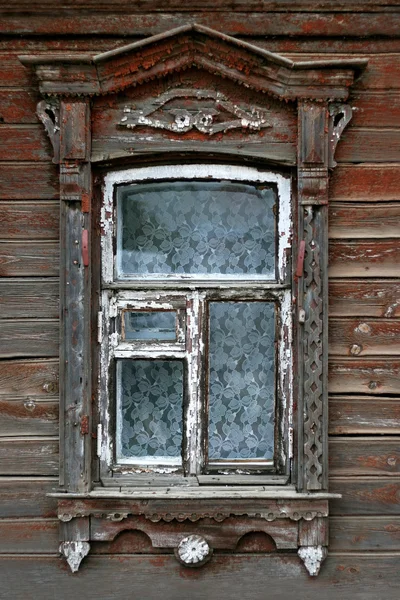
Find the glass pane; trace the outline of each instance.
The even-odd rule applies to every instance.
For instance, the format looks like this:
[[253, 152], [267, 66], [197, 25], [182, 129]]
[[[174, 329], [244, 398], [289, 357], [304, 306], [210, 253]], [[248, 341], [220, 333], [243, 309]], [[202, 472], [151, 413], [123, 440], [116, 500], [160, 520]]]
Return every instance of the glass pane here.
[[181, 361], [158, 360], [126, 360], [118, 360], [117, 377], [118, 401], [117, 426], [119, 453], [119, 458], [150, 458], [154, 462], [154, 458], [160, 458], [157, 462], [162, 463], [164, 458], [180, 463], [181, 459], [182, 432], [183, 390], [183, 365]]
[[261, 189], [245, 183], [195, 181], [191, 182], [164, 182], [125, 186], [118, 189], [118, 235], [117, 252], [118, 273], [123, 276], [138, 274], [222, 274], [226, 275], [257, 274], [275, 277], [275, 221], [274, 208], [276, 200], [274, 191], [269, 188]]
[[125, 339], [130, 340], [176, 340], [176, 313], [171, 311], [132, 312], [124, 311], [124, 327]]
[[210, 304], [209, 367], [209, 461], [223, 460], [272, 459], [274, 454], [275, 370], [275, 308], [272, 302], [212, 302]]

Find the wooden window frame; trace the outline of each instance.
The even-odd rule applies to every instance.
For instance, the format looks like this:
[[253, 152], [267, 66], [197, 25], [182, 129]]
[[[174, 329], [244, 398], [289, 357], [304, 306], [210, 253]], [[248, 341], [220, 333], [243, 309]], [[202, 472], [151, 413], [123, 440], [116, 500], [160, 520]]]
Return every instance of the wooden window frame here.
[[[112, 540], [119, 532], [136, 528], [147, 534], [154, 546], [175, 550], [179, 562], [199, 566], [211, 558], [213, 548], [233, 550], [241, 536], [249, 531], [261, 531], [271, 536], [279, 550], [297, 550], [310, 575], [317, 575], [328, 546], [327, 522], [329, 501], [327, 459], [327, 240], [327, 222], [329, 170], [335, 167], [334, 152], [341, 134], [351, 117], [351, 108], [345, 104], [351, 84], [367, 65], [366, 59], [296, 62], [199, 25], [188, 25], [94, 57], [89, 55], [19, 57], [25, 66], [34, 68], [43, 98], [37, 109], [54, 149], [54, 161], [60, 168], [61, 280], [60, 413], [60, 490], [56, 493], [60, 523], [61, 550], [74, 572], [88, 553], [91, 541]], [[103, 148], [92, 131], [91, 106], [98, 95], [110, 94], [116, 97], [124, 90], [195, 67], [258, 94], [263, 106], [262, 94], [272, 97], [282, 116], [289, 102], [297, 114], [296, 143], [263, 145], [263, 154], [249, 140], [224, 144], [224, 127], [212, 130], [206, 122], [188, 118], [173, 127], [140, 114], [133, 123], [174, 132], [157, 146], [157, 152], [181, 152], [182, 143], [175, 140], [184, 126], [204, 133], [203, 147], [213, 154], [235, 156], [235, 163], [262, 161], [264, 168], [291, 169], [295, 212], [292, 257], [294, 281], [293, 290], [294, 355], [298, 365], [294, 395], [297, 412], [293, 430], [294, 447], [291, 485], [259, 486], [204, 486], [201, 493], [190, 487], [153, 488], [146, 485], [125, 489], [97, 488], [98, 472], [95, 452], [98, 417], [96, 406], [96, 355], [92, 353], [97, 327], [97, 292], [101, 287], [94, 267], [100, 259], [97, 240], [107, 232], [99, 228], [97, 182], [98, 172], [115, 168], [118, 160], [132, 163], [132, 151], [117, 139], [117, 147]], [[232, 126], [262, 133], [265, 121], [256, 107], [243, 110], [223, 99], [225, 108], [237, 117]], [[149, 164], [149, 148], [136, 138], [135, 154]], [[209, 518], [222, 524], [211, 537], [205, 523]], [[149, 115], [155, 113], [157, 101], [167, 102], [165, 95], [150, 101]], [[201, 94], [189, 91], [195, 99], [218, 97], [207, 91]], [[175, 524], [169, 528], [157, 527], [158, 520]], [[196, 546], [197, 550], [189, 561], [186, 549]], [[122, 114], [115, 130], [127, 123]], [[212, 136], [217, 130], [222, 139], [216, 144]], [[188, 151], [196, 150], [192, 143]]]

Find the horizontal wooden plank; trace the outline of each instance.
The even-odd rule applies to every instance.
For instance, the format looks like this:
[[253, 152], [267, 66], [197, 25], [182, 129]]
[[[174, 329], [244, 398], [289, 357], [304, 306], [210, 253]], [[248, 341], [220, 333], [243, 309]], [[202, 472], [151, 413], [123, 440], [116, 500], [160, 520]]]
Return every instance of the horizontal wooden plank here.
[[58, 474], [59, 461], [58, 450], [58, 439], [50, 438], [38, 438], [34, 439], [28, 438], [0, 438], [0, 475], [17, 475], [54, 476]]
[[[259, 3], [256, 10], [249, 12], [247, 7], [245, 12], [226, 10], [226, 6], [215, 13], [215, 6], [206, 8], [199, 12], [193, 9], [191, 3], [185, 12], [180, 4], [178, 12], [146, 14], [146, 10], [141, 4], [141, 9], [146, 16], [126, 10], [114, 13], [111, 18], [106, 18], [104, 11], [92, 11], [88, 14], [84, 12], [51, 13], [49, 10], [42, 15], [10, 14], [2, 14], [0, 21], [0, 32], [4, 34], [33, 34], [71, 35], [71, 31], [76, 35], [130, 35], [133, 30], [136, 34], [148, 36], [191, 22], [195, 22], [234, 35], [247, 35], [282, 36], [282, 18], [285, 22], [285, 36], [306, 35], [311, 37], [340, 36], [354, 36], [354, 15], [346, 12], [329, 13], [321, 12], [303, 13], [259, 12]], [[400, 16], [397, 12], [392, 12], [389, 20], [386, 13], [357, 13], [357, 33], [361, 36], [397, 36]]]
[[332, 493], [337, 493], [342, 495], [342, 497], [330, 501], [330, 514], [335, 515], [400, 515], [400, 480], [393, 478], [365, 477], [358, 477], [354, 479], [346, 477], [331, 477], [329, 483], [329, 488]]
[[358, 517], [331, 517], [329, 520], [329, 547], [330, 551], [371, 551], [375, 550], [382, 551], [400, 551], [400, 517]]
[[4, 89], [0, 88], [0, 123], [11, 124], [35, 124], [39, 123], [38, 117], [36, 115], [36, 106], [40, 99], [40, 97], [37, 91], [17, 90]]
[[331, 435], [350, 434], [378, 434], [387, 435], [400, 434], [400, 403], [399, 399], [369, 396], [360, 397], [348, 396], [331, 396], [329, 399], [329, 432]]
[[5, 277], [37, 276], [41, 277], [48, 276], [57, 276], [59, 273], [59, 242], [45, 242], [7, 241], [5, 242], [0, 242], [0, 276]]
[[9, 279], [4, 278], [0, 280], [0, 319], [19, 318], [58, 318], [59, 312], [59, 280], [56, 278], [40, 279], [40, 278]]
[[352, 201], [359, 200], [367, 202], [375, 202], [396, 200], [400, 200], [400, 170], [397, 165], [378, 165], [374, 164], [354, 165], [341, 165], [335, 168], [331, 177], [329, 190], [330, 200], [343, 201]]
[[25, 436], [58, 436], [58, 430], [59, 402], [57, 397], [52, 399], [37, 397], [31, 398], [26, 396], [9, 398], [9, 397], [0, 396], [0, 437]]
[[368, 91], [351, 93], [351, 105], [353, 109], [353, 113], [351, 123], [351, 127], [400, 127], [400, 93], [397, 91], [391, 91], [373, 92], [369, 90]]
[[[399, 553], [366, 553], [354, 552], [332, 554], [326, 559], [317, 578], [309, 576], [299, 557], [294, 553], [231, 556], [216, 553], [206, 567], [199, 569], [190, 569], [178, 564], [174, 556], [163, 555], [159, 556], [133, 555], [100, 556], [90, 555], [83, 560], [78, 575], [72, 576], [64, 559], [58, 556], [2, 556], [0, 563], [0, 576], [7, 591], [12, 589], [15, 598], [39, 598], [43, 600], [54, 600], [55, 596], [59, 598], [94, 598], [94, 593], [99, 600], [124, 600], [129, 589], [137, 598], [175, 600], [186, 598], [190, 589], [190, 600], [218, 600], [222, 597], [227, 597], [231, 600], [265, 600], [266, 594], [275, 600], [287, 600], [292, 597], [307, 600], [361, 600], [397, 600], [400, 583]], [[1, 591], [1, 600], [10, 600]]]
[[33, 357], [57, 357], [59, 353], [59, 324], [58, 320], [39, 320], [22, 319], [18, 320], [2, 320], [0, 327], [0, 358]]
[[392, 162], [397, 163], [400, 161], [400, 129], [362, 129], [353, 127], [345, 130], [341, 137], [335, 153], [335, 160], [339, 163], [361, 163], [365, 162], [384, 163], [388, 163]]
[[331, 240], [329, 247], [329, 276], [342, 278], [373, 277], [390, 278], [399, 276], [400, 252], [400, 245], [397, 240], [371, 240], [363, 241], [359, 240], [355, 241], [349, 240]]
[[23, 517], [27, 518], [40, 517], [48, 518], [57, 516], [57, 500], [46, 495], [55, 491], [58, 487], [58, 478], [22, 477], [0, 477], [0, 494], [2, 500], [0, 504], [0, 518], [18, 518]]
[[1, 161], [47, 161], [51, 161], [53, 157], [53, 153], [49, 139], [42, 125], [4, 125], [0, 124], [0, 143], [2, 150], [0, 158]]
[[58, 392], [58, 375], [59, 369], [58, 360], [51, 359], [45, 360], [6, 360], [0, 361], [0, 388], [3, 395], [38, 396], [42, 397], [44, 395], [55, 396]]
[[58, 170], [57, 166], [49, 162], [41, 164], [39, 169], [37, 164], [31, 163], [0, 163], [0, 199], [10, 200], [14, 199], [19, 200], [26, 200], [53, 199], [59, 197], [59, 187]]
[[392, 475], [398, 477], [400, 473], [400, 451], [399, 438], [393, 437], [380, 438], [366, 437], [344, 438], [330, 438], [329, 447], [329, 464], [331, 476], [373, 476], [371, 475], [384, 476]]
[[329, 208], [329, 239], [346, 239], [385, 238], [400, 238], [400, 202], [394, 203], [381, 203], [374, 205], [366, 203], [345, 203], [331, 202]]
[[400, 319], [376, 319], [330, 318], [329, 323], [329, 351], [331, 356], [380, 356], [387, 355], [389, 356], [400, 355]]
[[0, 554], [48, 554], [57, 552], [59, 544], [59, 523], [57, 519], [40, 519], [30, 520], [26, 519], [10, 520], [0, 520]]
[[331, 280], [329, 284], [329, 313], [331, 317], [345, 316], [368, 317], [383, 317], [387, 318], [396, 317], [400, 317], [400, 280], [356, 280], [352, 279], [343, 281]]
[[0, 213], [2, 221], [1, 238], [4, 240], [8, 239], [12, 240], [19, 239], [33, 240], [37, 239], [46, 240], [59, 240], [59, 217], [60, 210], [58, 201], [36, 201], [12, 202], [0, 201]]
[[385, 395], [400, 394], [400, 360], [387, 358], [384, 360], [376, 358], [370, 359], [365, 358], [353, 359], [347, 358], [339, 359], [333, 358], [329, 360], [329, 392], [332, 394], [352, 394]]

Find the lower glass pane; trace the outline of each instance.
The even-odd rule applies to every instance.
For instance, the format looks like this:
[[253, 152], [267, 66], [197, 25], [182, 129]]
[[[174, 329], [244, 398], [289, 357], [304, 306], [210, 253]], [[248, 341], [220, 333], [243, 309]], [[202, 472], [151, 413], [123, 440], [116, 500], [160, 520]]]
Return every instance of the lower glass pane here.
[[124, 359], [117, 362], [117, 460], [138, 458], [142, 464], [148, 459], [152, 463], [172, 463], [177, 464], [181, 463], [182, 443], [183, 378], [183, 363], [175, 360], [132, 360]]
[[208, 450], [209, 461], [272, 460], [274, 455], [275, 376], [275, 305], [271, 302], [210, 302], [209, 309], [209, 409]]

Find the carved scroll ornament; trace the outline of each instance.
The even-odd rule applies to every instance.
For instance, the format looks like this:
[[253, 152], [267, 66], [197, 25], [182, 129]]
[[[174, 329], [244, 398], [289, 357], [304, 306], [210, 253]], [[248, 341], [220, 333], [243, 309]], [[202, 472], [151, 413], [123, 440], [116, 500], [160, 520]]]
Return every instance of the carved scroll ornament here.
[[[241, 107], [229, 101], [221, 93], [210, 90], [198, 91], [191, 89], [178, 89], [164, 93], [151, 103], [140, 108], [129, 106], [124, 107], [124, 115], [120, 121], [119, 126], [132, 129], [138, 126], [146, 126], [158, 129], [162, 129], [176, 133], [185, 133], [195, 128], [202, 133], [212, 135], [232, 129], [242, 128], [257, 131], [271, 126], [267, 119], [267, 113], [259, 107]], [[179, 106], [175, 106], [174, 100], [179, 99]]]

